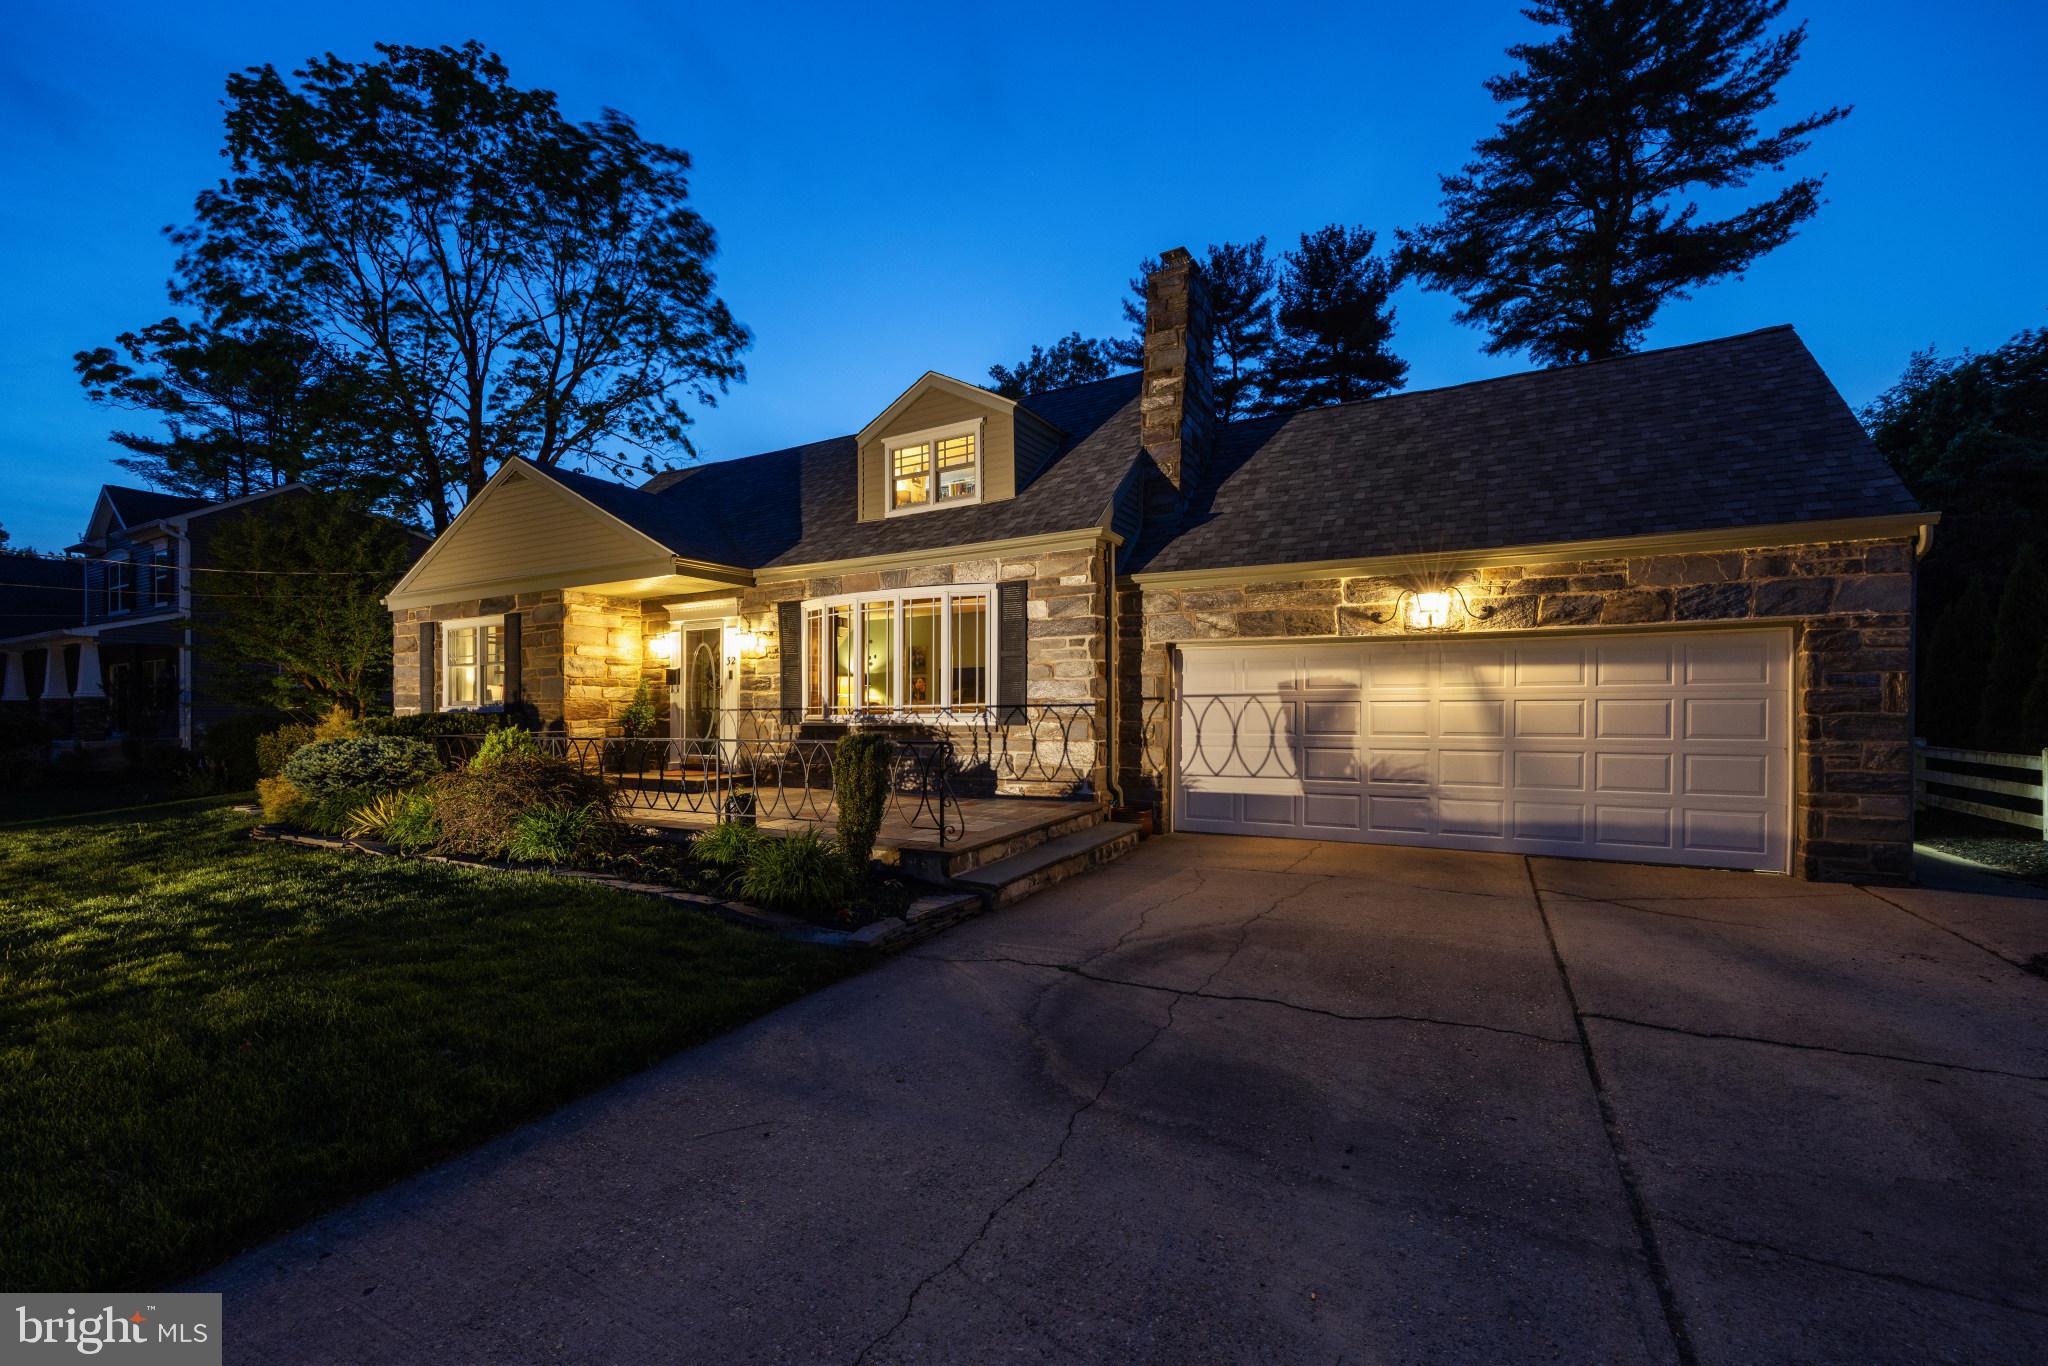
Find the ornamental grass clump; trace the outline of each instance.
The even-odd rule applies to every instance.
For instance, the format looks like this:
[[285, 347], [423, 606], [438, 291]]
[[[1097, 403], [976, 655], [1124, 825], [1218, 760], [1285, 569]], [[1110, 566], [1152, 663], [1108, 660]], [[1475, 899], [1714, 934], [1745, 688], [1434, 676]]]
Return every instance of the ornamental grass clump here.
[[310, 799], [319, 800], [346, 791], [384, 792], [410, 788], [439, 771], [440, 765], [433, 747], [415, 739], [351, 736], [317, 740], [298, 749], [285, 764], [282, 775]]
[[887, 736], [877, 731], [855, 731], [838, 740], [833, 757], [833, 776], [837, 813], [837, 832], [845, 857], [854, 869], [864, 869], [872, 854], [890, 788], [895, 745]]
[[405, 850], [428, 848], [438, 841], [438, 826], [431, 794], [424, 787], [406, 791], [381, 793], [359, 806], [353, 813], [345, 832], [349, 838], [377, 840]]
[[825, 920], [847, 900], [852, 888], [848, 861], [837, 846], [808, 829], [780, 838], [764, 837], [752, 851], [739, 880], [739, 893], [745, 900], [768, 909], [795, 914], [814, 921]]
[[431, 786], [441, 846], [454, 852], [486, 857], [502, 857], [511, 850], [522, 814], [541, 809], [560, 812], [589, 809], [587, 848], [594, 850], [610, 846], [618, 834], [617, 798], [603, 779], [560, 760], [534, 753], [514, 753], [440, 775]]
[[734, 822], [717, 824], [694, 837], [690, 845], [690, 854], [697, 864], [724, 874], [735, 874], [744, 868], [755, 851], [770, 839], [755, 827]]
[[573, 864], [605, 851], [612, 843], [607, 816], [591, 806], [575, 808], [534, 807], [521, 812], [515, 817], [507, 854], [513, 861], [554, 865]]

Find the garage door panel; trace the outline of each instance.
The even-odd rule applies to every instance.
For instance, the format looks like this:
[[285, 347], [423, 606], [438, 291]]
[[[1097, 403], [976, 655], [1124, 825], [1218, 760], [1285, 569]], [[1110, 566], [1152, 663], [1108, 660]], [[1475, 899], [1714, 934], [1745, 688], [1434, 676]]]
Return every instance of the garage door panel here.
[[1702, 630], [1557, 639], [1447, 639], [1182, 648], [1177, 822], [1182, 828], [1785, 870], [1789, 847], [1790, 636], [1787, 632]]

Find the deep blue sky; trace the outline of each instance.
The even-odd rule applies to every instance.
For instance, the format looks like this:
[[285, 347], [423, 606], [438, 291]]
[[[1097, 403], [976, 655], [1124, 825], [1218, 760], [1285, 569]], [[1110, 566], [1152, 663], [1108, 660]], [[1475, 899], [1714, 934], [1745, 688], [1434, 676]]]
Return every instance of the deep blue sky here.
[[[162, 315], [171, 252], [159, 235], [218, 173], [219, 100], [227, 71], [266, 62], [288, 69], [318, 50], [365, 58], [376, 40], [434, 43], [477, 37], [503, 54], [517, 83], [555, 89], [573, 117], [611, 104], [696, 158], [696, 200], [722, 236], [721, 291], [756, 336], [749, 376], [698, 428], [713, 459], [854, 431], [927, 367], [972, 379], [1067, 330], [1120, 331], [1118, 303], [1135, 261], [1164, 247], [1267, 234], [1277, 242], [1336, 218], [1389, 231], [1432, 214], [1438, 172], [1453, 169], [1496, 116], [1479, 83], [1530, 28], [1513, 4], [1180, 6], [1127, 14], [1113, 5], [896, 8], [837, 4], [804, 12], [749, 5], [352, 2], [346, 4], [16, 5], [0, 53], [0, 260], [5, 262], [6, 325], [0, 332], [0, 521], [20, 543], [61, 547], [80, 531], [98, 483], [121, 479], [106, 432], [137, 419], [90, 406], [70, 372], [71, 353]], [[2048, 317], [2048, 148], [2040, 105], [2048, 26], [2040, 5], [1794, 0], [1812, 30], [1806, 57], [1784, 91], [1787, 112], [1853, 102], [1855, 115], [1821, 135], [1804, 165], [1828, 172], [1828, 205], [1801, 237], [1751, 271], [1661, 315], [1649, 344], [1672, 344], [1791, 321], [1854, 405], [1887, 386], [1915, 347], [1985, 348]], [[1482, 354], [1480, 333], [1451, 324], [1452, 300], [1404, 290], [1396, 343], [1420, 389], [1527, 367]]]

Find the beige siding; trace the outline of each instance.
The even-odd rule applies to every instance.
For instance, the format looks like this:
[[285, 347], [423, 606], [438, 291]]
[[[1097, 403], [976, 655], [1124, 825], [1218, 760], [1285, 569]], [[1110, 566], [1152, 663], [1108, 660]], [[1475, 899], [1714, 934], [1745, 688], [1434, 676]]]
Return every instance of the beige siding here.
[[1012, 498], [1016, 491], [1014, 426], [1010, 413], [998, 406], [982, 403], [942, 390], [932, 390], [919, 396], [859, 451], [859, 515], [862, 520], [878, 520], [886, 514], [887, 494], [884, 442], [893, 436], [985, 417], [982, 461], [984, 502]]
[[443, 534], [434, 544], [417, 573], [404, 587], [406, 596], [551, 574], [614, 569], [622, 565], [659, 559], [666, 553], [647, 539], [526, 474], [515, 474], [486, 491], [458, 526]]

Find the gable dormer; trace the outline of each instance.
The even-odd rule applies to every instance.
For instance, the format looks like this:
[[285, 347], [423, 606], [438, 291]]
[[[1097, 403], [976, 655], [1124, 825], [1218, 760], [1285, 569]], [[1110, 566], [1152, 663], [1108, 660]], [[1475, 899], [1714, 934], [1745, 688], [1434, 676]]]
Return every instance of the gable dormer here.
[[857, 434], [858, 517], [864, 521], [911, 515], [942, 515], [948, 509], [1010, 499], [1030, 482], [1058, 449], [1063, 433], [1011, 398], [929, 371]]

